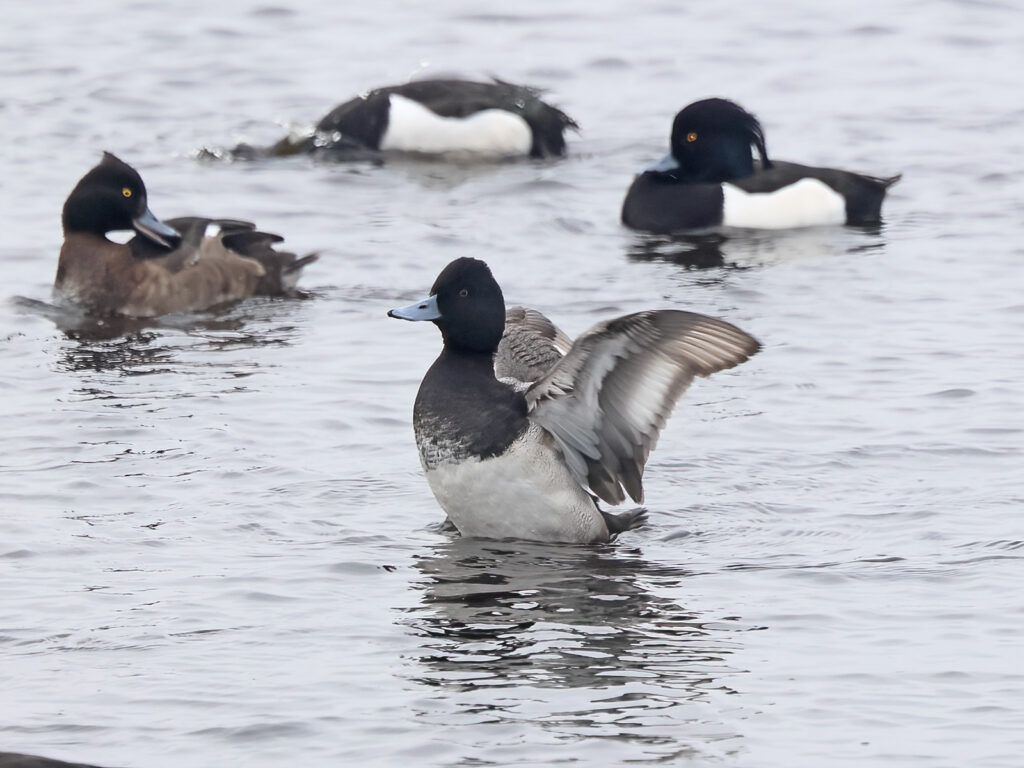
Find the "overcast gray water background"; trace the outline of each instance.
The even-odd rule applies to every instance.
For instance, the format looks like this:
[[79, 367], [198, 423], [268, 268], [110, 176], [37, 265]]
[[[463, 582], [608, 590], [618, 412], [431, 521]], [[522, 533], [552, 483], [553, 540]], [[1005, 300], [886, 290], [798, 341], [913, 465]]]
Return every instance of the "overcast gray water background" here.
[[[0, 200], [4, 286], [0, 322], [0, 748], [127, 767], [411, 765], [419, 766], [680, 764], [738, 766], [1020, 766], [1024, 752], [1024, 391], [1024, 100], [1024, 10], [1000, 2], [526, 2], [497, 6], [461, 0], [420, 3], [72, 2], [8, 4], [0, 37]], [[409, 423], [416, 385], [440, 347], [435, 329], [386, 319], [385, 309], [420, 298], [442, 266], [459, 255], [486, 258], [511, 301], [542, 309], [574, 336], [600, 319], [648, 307], [680, 307], [724, 317], [761, 338], [765, 350], [746, 365], [696, 384], [677, 408], [645, 473], [650, 524], [604, 548], [464, 541], [437, 529], [441, 514], [421, 477]], [[315, 295], [306, 301], [250, 301], [220, 313], [143, 325], [113, 338], [75, 332], [46, 306], [60, 245], [62, 200], [105, 148], [141, 169], [157, 216], [203, 214], [253, 219], [298, 250], [323, 253], [303, 281]], [[887, 201], [883, 228], [734, 234], [724, 242], [672, 243], [631, 234], [618, 225], [619, 204], [634, 172], [663, 155], [673, 114], [687, 102], [710, 95], [731, 97], [762, 117], [773, 156], [903, 177]], [[198, 150], [277, 138], [285, 124], [310, 125], [332, 106], [373, 85], [450, 72], [536, 84], [582, 124], [566, 161], [473, 166], [401, 161], [383, 167], [320, 165], [303, 158], [257, 163], [198, 162]]]

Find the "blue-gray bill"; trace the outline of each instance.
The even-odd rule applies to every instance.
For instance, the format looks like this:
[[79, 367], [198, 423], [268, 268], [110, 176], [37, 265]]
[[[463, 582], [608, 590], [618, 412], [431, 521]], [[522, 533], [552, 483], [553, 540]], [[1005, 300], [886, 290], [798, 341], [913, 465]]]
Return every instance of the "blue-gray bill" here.
[[139, 234], [164, 247], [171, 248], [181, 239], [180, 234], [174, 229], [157, 218], [147, 207], [143, 213], [132, 221], [133, 227]]
[[659, 161], [646, 168], [647, 171], [660, 172], [666, 172], [678, 169], [679, 167], [679, 163], [670, 151]]
[[388, 311], [388, 316], [390, 317], [412, 321], [431, 321], [440, 319], [441, 315], [437, 301], [437, 296], [435, 295], [408, 306], [394, 309]]

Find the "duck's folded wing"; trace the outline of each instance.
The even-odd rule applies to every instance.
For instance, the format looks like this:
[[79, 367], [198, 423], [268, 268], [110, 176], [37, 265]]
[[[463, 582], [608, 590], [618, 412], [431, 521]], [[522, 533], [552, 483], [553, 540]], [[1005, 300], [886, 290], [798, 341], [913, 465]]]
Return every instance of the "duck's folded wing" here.
[[627, 492], [636, 502], [643, 502], [642, 473], [647, 459], [675, 403], [696, 376], [705, 376], [741, 363], [757, 352], [761, 345], [747, 333], [726, 322], [691, 312], [665, 310], [634, 313], [595, 326], [577, 340], [565, 357], [525, 392], [531, 419], [546, 429], [554, 438], [575, 478], [609, 504], [622, 503]]
[[513, 379], [519, 382], [534, 382], [553, 368], [572, 347], [572, 340], [560, 330], [544, 315], [536, 310], [516, 306], [506, 309], [505, 328], [495, 356], [495, 376], [500, 379]]
[[149, 238], [138, 236], [132, 238], [128, 244], [135, 258], [144, 259], [160, 259], [165, 269], [172, 273], [177, 273], [184, 268], [193, 264], [205, 238], [215, 235], [227, 235], [236, 236], [255, 232], [255, 225], [249, 222], [232, 219], [215, 219], [199, 217], [176, 217], [164, 221], [179, 233], [181, 239], [171, 251], [153, 242]]

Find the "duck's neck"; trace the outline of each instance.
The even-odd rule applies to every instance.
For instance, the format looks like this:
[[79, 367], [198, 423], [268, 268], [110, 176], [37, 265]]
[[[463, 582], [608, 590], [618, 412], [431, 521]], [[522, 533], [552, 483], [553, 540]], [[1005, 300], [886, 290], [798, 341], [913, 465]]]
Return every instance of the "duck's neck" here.
[[438, 386], [447, 392], [447, 397], [466, 398], [494, 398], [496, 390], [507, 388], [495, 378], [493, 352], [477, 352], [446, 345], [426, 374], [422, 382], [422, 387]]
[[469, 350], [463, 348], [446, 345], [434, 364], [440, 363], [446, 366], [451, 365], [456, 365], [466, 374], [475, 376], [479, 375], [488, 378], [494, 379], [494, 355], [496, 350], [481, 352]]
[[502, 391], [508, 388], [494, 377], [493, 353], [474, 352], [446, 345], [422, 380], [418, 399], [419, 403], [460, 402], [466, 408], [475, 408], [474, 401], [481, 403], [497, 398], [504, 399]]

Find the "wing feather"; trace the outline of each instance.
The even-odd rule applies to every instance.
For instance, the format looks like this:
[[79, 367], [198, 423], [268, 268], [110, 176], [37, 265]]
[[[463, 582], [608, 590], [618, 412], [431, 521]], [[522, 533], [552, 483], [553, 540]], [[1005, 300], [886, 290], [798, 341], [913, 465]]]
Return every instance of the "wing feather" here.
[[515, 306], [507, 309], [505, 327], [502, 338], [495, 356], [495, 372], [497, 379], [509, 378], [522, 382], [533, 382], [549, 371], [572, 348], [572, 340], [560, 330], [543, 314], [535, 310]]
[[674, 405], [696, 376], [707, 376], [745, 361], [761, 348], [752, 336], [728, 323], [699, 314], [674, 310], [639, 312], [599, 324], [577, 339], [569, 351], [525, 392], [531, 418], [552, 434], [576, 480], [609, 504], [621, 504], [627, 494], [637, 502], [643, 501], [642, 477], [644, 466]]

